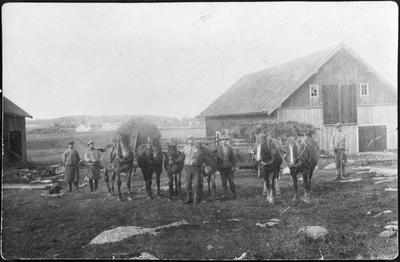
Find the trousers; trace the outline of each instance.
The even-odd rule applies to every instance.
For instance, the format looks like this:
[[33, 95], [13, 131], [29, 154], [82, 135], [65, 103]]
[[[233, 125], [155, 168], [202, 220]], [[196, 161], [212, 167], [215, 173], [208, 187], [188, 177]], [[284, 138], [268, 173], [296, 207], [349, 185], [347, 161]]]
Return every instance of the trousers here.
[[197, 193], [201, 193], [203, 185], [203, 178], [199, 168], [200, 167], [194, 166], [185, 165], [184, 167], [186, 176], [186, 191], [188, 194]]
[[335, 153], [335, 161], [336, 169], [339, 170], [339, 173], [340, 171], [343, 176], [345, 172], [345, 149], [337, 149]]

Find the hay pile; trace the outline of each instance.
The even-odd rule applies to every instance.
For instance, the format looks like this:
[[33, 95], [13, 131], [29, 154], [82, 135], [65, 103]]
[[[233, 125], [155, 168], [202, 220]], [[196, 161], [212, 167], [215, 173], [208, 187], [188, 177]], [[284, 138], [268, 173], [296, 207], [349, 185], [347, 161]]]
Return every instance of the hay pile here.
[[234, 138], [245, 138], [249, 142], [255, 142], [255, 135], [261, 133], [267, 134], [274, 138], [279, 138], [291, 136], [306, 135], [311, 135], [315, 133], [316, 129], [313, 125], [309, 124], [302, 123], [294, 121], [272, 120], [261, 120], [257, 122], [248, 122], [242, 123], [230, 130]]
[[[156, 124], [149, 120], [143, 118], [139, 118], [133, 119], [133, 118], [129, 120], [122, 123], [117, 130], [117, 134], [125, 136], [129, 136], [131, 141], [135, 139], [137, 133], [137, 139], [135, 149], [137, 149], [141, 145], [147, 143], [148, 137], [161, 137], [161, 133], [159, 129]], [[116, 142], [116, 137], [115, 135], [112, 142]], [[133, 144], [135, 143], [130, 143]]]

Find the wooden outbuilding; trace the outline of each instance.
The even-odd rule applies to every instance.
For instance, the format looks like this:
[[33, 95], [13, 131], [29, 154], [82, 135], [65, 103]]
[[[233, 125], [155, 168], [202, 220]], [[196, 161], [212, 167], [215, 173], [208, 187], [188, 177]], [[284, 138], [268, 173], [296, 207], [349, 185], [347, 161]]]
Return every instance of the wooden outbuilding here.
[[350, 139], [350, 153], [377, 151], [392, 149], [397, 149], [398, 138], [397, 127], [397, 89], [379, 74], [359, 56], [345, 44], [341, 44], [277, 66], [243, 76], [231, 87], [202, 112], [198, 117], [206, 117], [206, 133], [209, 137], [217, 132], [232, 128], [242, 122], [276, 119], [295, 121], [313, 124], [318, 130], [314, 137], [323, 150], [329, 151], [330, 138], [335, 130], [334, 124], [341, 122], [343, 131], [348, 132]]
[[27, 158], [26, 143], [26, 125], [25, 118], [28, 117], [33, 118], [33, 117], [15, 104], [5, 97], [3, 96], [3, 167], [22, 164], [26, 162]]

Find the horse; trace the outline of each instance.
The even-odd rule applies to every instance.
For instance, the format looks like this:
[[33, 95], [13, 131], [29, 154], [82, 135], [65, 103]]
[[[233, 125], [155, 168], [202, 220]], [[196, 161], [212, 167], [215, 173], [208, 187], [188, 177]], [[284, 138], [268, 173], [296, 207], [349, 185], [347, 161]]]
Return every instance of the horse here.
[[202, 143], [198, 142], [199, 143], [195, 143], [194, 151], [192, 161], [193, 159], [193, 165], [199, 167], [201, 172], [203, 176], [207, 177], [208, 189], [208, 195], [211, 196], [211, 190], [210, 183], [212, 183], [212, 187], [214, 191], [214, 198], [216, 198], [215, 172], [217, 171], [217, 166], [213, 153], [210, 148], [206, 147]]
[[[100, 165], [104, 168], [105, 172], [105, 180], [108, 189], [109, 195], [114, 195], [114, 182], [115, 176], [117, 177], [118, 195], [118, 201], [122, 201], [121, 192], [121, 180], [120, 173], [127, 173], [128, 200], [132, 201], [132, 193], [130, 188], [131, 182], [130, 180], [133, 169], [133, 153], [130, 147], [129, 136], [126, 135], [116, 134], [116, 144], [110, 143], [103, 147], [103, 153], [100, 159]], [[112, 186], [110, 189], [108, 172], [112, 172]]]
[[283, 157], [281, 155], [282, 147], [281, 143], [277, 140], [269, 137], [264, 134], [260, 134], [256, 136], [257, 151], [257, 155], [256, 159], [261, 165], [264, 175], [264, 189], [267, 196], [266, 200], [273, 205], [274, 201], [274, 197], [276, 194], [276, 190], [275, 183], [277, 179], [278, 181], [280, 171], [280, 167], [283, 161]]
[[288, 165], [293, 182], [295, 193], [294, 197], [292, 201], [296, 201], [298, 197], [297, 194], [298, 187], [297, 182], [297, 176], [300, 172], [303, 177], [303, 186], [305, 190], [303, 201], [307, 203], [310, 201], [309, 197], [311, 189], [311, 179], [316, 166], [319, 160], [319, 147], [316, 141], [310, 138], [306, 138], [301, 144], [293, 137], [288, 137], [286, 143], [286, 161]]
[[148, 144], [143, 144], [139, 146], [136, 155], [137, 162], [139, 167], [140, 167], [145, 181], [147, 198], [152, 200], [152, 193], [151, 188], [152, 182], [152, 178], [154, 171], [156, 174], [157, 192], [157, 196], [160, 197], [160, 176], [162, 172], [163, 161], [162, 146], [161, 148], [160, 137], [148, 137]]
[[183, 154], [177, 148], [177, 144], [175, 143], [171, 144], [167, 142], [167, 152], [163, 153], [165, 158], [164, 163], [164, 167], [167, 172], [167, 173], [169, 180], [169, 200], [172, 200], [171, 199], [174, 194], [174, 187], [173, 185], [175, 180], [175, 195], [179, 195], [179, 196], [182, 201], [181, 183], [181, 173], [184, 166], [184, 165], [183, 161], [179, 161], [178, 158]]

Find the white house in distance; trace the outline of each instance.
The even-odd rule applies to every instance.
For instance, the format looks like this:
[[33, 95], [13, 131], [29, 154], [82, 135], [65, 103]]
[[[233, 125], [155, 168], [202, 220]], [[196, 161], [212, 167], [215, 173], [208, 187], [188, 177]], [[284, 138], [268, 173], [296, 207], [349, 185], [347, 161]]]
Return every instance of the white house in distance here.
[[87, 125], [83, 124], [79, 124], [76, 128], [76, 132], [87, 132], [92, 131], [92, 124], [90, 123]]
[[194, 128], [196, 127], [200, 127], [200, 121], [189, 121], [188, 126]]
[[102, 131], [116, 131], [118, 129], [119, 125], [118, 123], [103, 123], [102, 126]]

